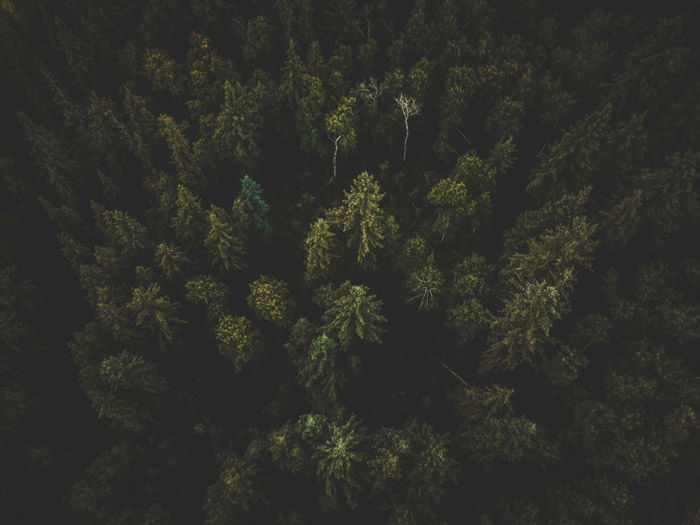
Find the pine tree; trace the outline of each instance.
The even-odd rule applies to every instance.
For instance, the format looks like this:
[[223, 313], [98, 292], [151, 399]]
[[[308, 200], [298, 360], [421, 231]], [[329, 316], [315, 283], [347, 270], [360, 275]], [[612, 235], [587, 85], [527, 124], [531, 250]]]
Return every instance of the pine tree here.
[[297, 108], [295, 114], [295, 121], [297, 133], [301, 141], [300, 145], [303, 151], [320, 155], [327, 155], [327, 144], [323, 136], [324, 130], [324, 112], [327, 102], [322, 80], [317, 76], [309, 74], [301, 74], [301, 89], [300, 96], [297, 101]]
[[430, 191], [427, 196], [427, 200], [436, 208], [438, 214], [433, 227], [436, 233], [440, 235], [442, 240], [451, 229], [457, 229], [462, 221], [468, 218], [474, 214], [475, 203], [468, 192], [465, 183], [452, 178], [446, 178], [440, 180]]
[[640, 209], [642, 205], [642, 191], [639, 189], [634, 189], [631, 194], [624, 198], [610, 210], [601, 212], [604, 218], [602, 227], [606, 242], [605, 245], [615, 248], [622, 248], [629, 244], [632, 237], [638, 230], [640, 223]]
[[529, 280], [535, 278], [546, 278], [553, 283], [561, 280], [565, 274], [577, 275], [579, 271], [590, 267], [594, 249], [597, 243], [592, 238], [598, 226], [589, 223], [585, 217], [575, 217], [570, 225], [561, 225], [554, 229], [548, 230], [537, 238], [528, 241], [528, 251], [514, 254], [510, 259], [506, 272], [507, 276], [519, 276], [524, 279]]
[[344, 232], [350, 232], [349, 247], [357, 243], [357, 262], [363, 266], [371, 266], [376, 261], [376, 252], [383, 247], [387, 231], [387, 219], [379, 204], [385, 195], [380, 192], [379, 186], [373, 176], [364, 171], [354, 179], [349, 191], [344, 191], [345, 197], [342, 205], [333, 215], [339, 222]]
[[491, 322], [491, 337], [492, 343], [483, 355], [480, 370], [484, 371], [501, 367], [511, 370], [524, 361], [531, 361], [535, 356], [543, 351], [543, 346], [555, 321], [561, 318], [567, 306], [562, 288], [549, 285], [544, 281], [523, 281], [520, 288], [506, 304], [504, 312]]
[[86, 384], [88, 396], [91, 400], [98, 416], [114, 420], [130, 430], [141, 430], [148, 421], [154, 408], [158, 406], [167, 388], [166, 382], [154, 364], [148, 363], [142, 358], [123, 350], [121, 353], [104, 359], [95, 369], [90, 368], [81, 370], [82, 381]]
[[444, 278], [442, 273], [433, 263], [432, 256], [425, 265], [412, 272], [409, 277], [407, 285], [411, 296], [408, 301], [418, 301], [418, 309], [430, 309], [434, 307], [437, 298], [441, 293], [444, 282]]
[[441, 501], [445, 494], [447, 484], [456, 482], [457, 464], [449, 455], [447, 436], [436, 434], [428, 424], [414, 420], [407, 423], [402, 429], [382, 428], [372, 439], [371, 455], [368, 462], [370, 482], [374, 496], [380, 498], [380, 508], [389, 514], [388, 524], [413, 524], [429, 522], [436, 518], [433, 507]]
[[246, 174], [241, 180], [241, 188], [237, 199], [253, 219], [256, 228], [264, 232], [270, 232], [271, 229], [266, 216], [269, 210], [269, 206], [262, 198], [262, 187]]
[[506, 416], [504, 417], [495, 417], [484, 420], [478, 424], [467, 427], [463, 435], [464, 445], [472, 459], [476, 462], [484, 472], [491, 472], [497, 465], [520, 462], [542, 468], [549, 466], [557, 457], [556, 447], [546, 441], [544, 430], [534, 422], [525, 417]]
[[178, 185], [177, 189], [176, 212], [171, 221], [172, 226], [178, 239], [184, 242], [202, 242], [206, 234], [206, 216], [201, 199], [184, 186]]
[[324, 494], [331, 506], [335, 506], [344, 501], [351, 509], [357, 505], [357, 494], [360, 488], [360, 466], [364, 455], [361, 448], [365, 439], [364, 430], [357, 418], [352, 415], [343, 423], [334, 422], [329, 425], [329, 438], [315, 449], [314, 457], [317, 462], [317, 474], [324, 484]]
[[315, 410], [322, 413], [327, 413], [338, 407], [348, 382], [348, 371], [344, 369], [342, 360], [343, 352], [336, 342], [324, 333], [312, 340], [307, 353], [301, 360], [299, 372], [302, 383], [307, 392], [308, 398]]
[[261, 276], [249, 284], [250, 293], [246, 299], [251, 309], [259, 316], [280, 326], [287, 326], [291, 321], [293, 304], [290, 298], [286, 283], [278, 279], [266, 276]]
[[448, 233], [465, 229], [473, 234], [490, 219], [491, 207], [491, 195], [495, 189], [495, 172], [486, 162], [475, 156], [468, 154], [459, 158], [456, 164], [451, 177], [442, 179], [436, 183], [427, 195], [427, 200], [437, 208], [438, 215], [434, 224], [434, 230], [444, 239]]
[[227, 454], [220, 459], [220, 472], [218, 480], [207, 488], [204, 503], [204, 508], [206, 515], [205, 524], [210, 525], [217, 525], [227, 523], [244, 523], [251, 509], [256, 505], [265, 501], [260, 488], [261, 480], [260, 468], [252, 460], [245, 456], [241, 457], [234, 454]]
[[648, 340], [639, 340], [629, 344], [621, 357], [610, 361], [603, 375], [603, 390], [601, 399], [584, 400], [577, 408], [569, 432], [584, 449], [586, 463], [597, 470], [602, 469], [613, 472], [621, 479], [638, 486], [651, 486], [653, 482], [669, 475], [671, 467], [681, 448], [695, 435], [698, 421], [697, 411], [698, 395], [697, 379], [689, 375], [683, 361], [673, 358], [661, 347]]
[[191, 145], [184, 133], [183, 126], [177, 124], [173, 117], [163, 114], [158, 117], [159, 129], [160, 134], [165, 140], [170, 151], [171, 160], [177, 170], [178, 180], [182, 183], [191, 183], [195, 181], [199, 175], [199, 168], [196, 164]]
[[243, 49], [243, 57], [247, 63], [261, 67], [269, 65], [269, 59], [274, 50], [274, 43], [273, 38], [275, 33], [276, 27], [269, 22], [265, 16], [258, 16], [247, 21], [245, 41]]
[[228, 314], [220, 317], [215, 334], [219, 353], [230, 360], [235, 370], [239, 373], [246, 363], [258, 357], [260, 350], [260, 338], [258, 333], [252, 328], [252, 324], [249, 319], [241, 316], [237, 317]]
[[224, 83], [224, 99], [220, 112], [216, 115], [212, 137], [213, 142], [223, 158], [229, 158], [246, 166], [250, 165], [256, 160], [260, 153], [259, 138], [260, 128], [262, 124], [261, 98], [263, 97], [262, 84], [250, 88], [237, 83], [233, 84], [227, 79]]
[[331, 229], [331, 223], [327, 220], [323, 218], [319, 218], [312, 224], [305, 240], [306, 259], [305, 262], [305, 279], [310, 280], [320, 276], [328, 270], [331, 261], [334, 256], [333, 251], [333, 238], [335, 235]]
[[171, 278], [176, 275], [182, 273], [185, 267], [189, 264], [189, 260], [181, 249], [174, 245], [162, 242], [158, 245], [155, 252], [156, 261], [166, 276], [166, 277]]
[[326, 333], [336, 335], [342, 346], [348, 346], [358, 339], [381, 344], [380, 336], [383, 331], [381, 325], [387, 320], [381, 313], [381, 301], [373, 295], [369, 294], [367, 286], [353, 285], [348, 281], [344, 281], [333, 293], [329, 308], [323, 313], [323, 329]]
[[173, 58], [169, 55], [167, 51], [155, 49], [150, 49], [144, 53], [144, 68], [152, 87], [156, 91], [166, 91], [178, 96], [183, 91], [183, 83], [182, 74], [178, 65]]
[[138, 287], [133, 289], [131, 301], [127, 304], [127, 308], [135, 311], [137, 326], [146, 325], [157, 332], [168, 341], [172, 338], [171, 324], [181, 324], [186, 322], [175, 317], [175, 313], [178, 308], [178, 304], [160, 294], [160, 286], [156, 283], [152, 283], [146, 288]]
[[466, 341], [474, 337], [479, 330], [486, 327], [491, 319], [491, 314], [485, 305], [490, 288], [488, 278], [493, 272], [493, 267], [487, 264], [484, 258], [476, 254], [472, 254], [457, 265], [453, 272], [453, 278], [450, 288], [450, 299], [451, 305], [447, 311], [449, 324], [455, 328], [461, 340]]
[[119, 210], [114, 210], [110, 211], [102, 211], [99, 224], [101, 224], [104, 232], [111, 242], [122, 249], [123, 253], [129, 255], [133, 255], [144, 249], [148, 241], [148, 234], [146, 229], [141, 223], [124, 212]]
[[229, 296], [228, 291], [224, 285], [209, 275], [202, 275], [185, 283], [185, 294], [187, 299], [194, 303], [203, 303], [206, 309], [208, 315], [211, 320], [217, 320], [224, 315], [225, 308]]
[[582, 118], [567, 129], [559, 140], [549, 147], [546, 154], [541, 154], [541, 159], [528, 186], [528, 190], [540, 197], [555, 198], [560, 196], [567, 191], [576, 191], [590, 183], [590, 178], [599, 165], [609, 128], [610, 121], [613, 108], [611, 104], [606, 104], [596, 111]]
[[241, 269], [244, 264], [241, 257], [244, 253], [242, 241], [235, 230], [232, 218], [222, 209], [217, 206], [212, 205], [207, 215], [207, 219], [209, 224], [209, 231], [204, 244], [210, 251], [214, 264], [224, 270], [237, 269]]
[[[91, 463], [71, 489], [68, 505], [83, 522], [96, 522], [110, 524], [129, 522], [164, 524], [174, 520], [173, 513], [160, 488], [160, 479], [166, 466], [158, 462], [156, 450], [123, 438], [110, 448], [100, 453]], [[132, 497], [133, 491], [142, 494], [141, 498], [136, 499]]]
[[458, 151], [455, 143], [460, 142], [460, 150], [464, 144], [463, 114], [469, 107], [481, 83], [475, 68], [466, 64], [451, 66], [448, 71], [445, 86], [445, 91], [440, 106], [440, 128], [435, 148], [438, 154], [442, 159], [454, 154]]

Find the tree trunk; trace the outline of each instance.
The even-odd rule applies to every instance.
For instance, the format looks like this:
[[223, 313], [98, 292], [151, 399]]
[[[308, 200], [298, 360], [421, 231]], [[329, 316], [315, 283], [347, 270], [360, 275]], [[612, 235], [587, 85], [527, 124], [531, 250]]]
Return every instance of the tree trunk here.
[[408, 120], [406, 119], [405, 118], [405, 123], [406, 131], [404, 143], [403, 160], [404, 162], [406, 158], [407, 146], [407, 142], [409, 134]]
[[338, 142], [341, 137], [340, 136], [335, 139], [334, 144], [335, 146], [333, 158], [333, 176], [334, 180], [336, 178], [337, 170], [337, 158], [338, 146]]

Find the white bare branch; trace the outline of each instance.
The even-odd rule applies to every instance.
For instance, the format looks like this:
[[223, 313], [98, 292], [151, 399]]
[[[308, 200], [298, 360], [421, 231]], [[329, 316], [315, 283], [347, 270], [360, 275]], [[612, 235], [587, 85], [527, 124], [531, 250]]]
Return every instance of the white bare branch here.
[[409, 134], [409, 126], [408, 121], [411, 116], [414, 116], [419, 114], [421, 110], [421, 106], [416, 102], [415, 98], [401, 94], [397, 97], [395, 97], [395, 101], [399, 107], [404, 117], [405, 125], [405, 135], [404, 144], [403, 159], [405, 162], [407, 149], [407, 142]]
[[382, 84], [377, 82], [376, 78], [370, 78], [366, 85], [363, 81], [359, 86], [359, 92], [361, 97], [371, 103], [375, 103], [378, 99], [382, 93], [384, 89]]

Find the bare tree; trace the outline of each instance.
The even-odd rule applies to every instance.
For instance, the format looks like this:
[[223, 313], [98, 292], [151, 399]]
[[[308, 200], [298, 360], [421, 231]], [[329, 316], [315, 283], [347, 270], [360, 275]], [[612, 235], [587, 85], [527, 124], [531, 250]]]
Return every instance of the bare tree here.
[[359, 92], [361, 97], [371, 103], [376, 103], [379, 97], [382, 93], [384, 89], [382, 84], [377, 82], [376, 78], [370, 78], [368, 83], [366, 85], [363, 81], [359, 86]]
[[326, 117], [326, 131], [330, 140], [334, 143], [333, 168], [333, 179], [336, 179], [337, 167], [337, 156], [339, 147], [339, 143], [342, 138], [343, 147], [350, 151], [356, 144], [355, 118], [353, 108], [356, 101], [356, 97], [343, 97], [340, 102], [337, 108], [331, 112]]
[[404, 117], [405, 125], [405, 135], [403, 157], [404, 162], [406, 158], [407, 142], [409, 135], [409, 126], [408, 121], [411, 116], [418, 115], [422, 109], [413, 97], [408, 97], [401, 93], [395, 100], [399, 107]]

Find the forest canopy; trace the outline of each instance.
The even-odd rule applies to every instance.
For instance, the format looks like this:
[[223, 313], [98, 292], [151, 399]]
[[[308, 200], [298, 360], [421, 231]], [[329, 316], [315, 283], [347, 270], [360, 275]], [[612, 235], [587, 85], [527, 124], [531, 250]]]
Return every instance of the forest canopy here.
[[681, 0], [661, 3], [527, 0], [274, 0], [255, 1], [197, 0], [0, 0], [0, 320], [0, 520], [5, 523], [166, 524], [578, 524], [697, 523], [700, 518], [700, 70], [700, 4]]

